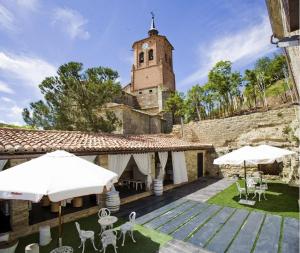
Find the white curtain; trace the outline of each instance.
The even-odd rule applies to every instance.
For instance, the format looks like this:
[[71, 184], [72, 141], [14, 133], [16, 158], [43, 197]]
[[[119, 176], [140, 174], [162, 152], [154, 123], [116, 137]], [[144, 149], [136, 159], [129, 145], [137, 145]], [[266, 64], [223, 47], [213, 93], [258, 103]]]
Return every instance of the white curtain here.
[[96, 155], [93, 155], [89, 156], [80, 156], [80, 158], [82, 158], [86, 160], [87, 161], [94, 163], [95, 159], [96, 159]]
[[162, 179], [164, 178], [166, 163], [167, 165], [168, 156], [168, 152], [158, 152], [159, 159], [160, 161], [160, 165], [161, 165], [158, 177], [158, 179]]
[[188, 181], [186, 165], [185, 156], [184, 152], [172, 152], [173, 173], [173, 176], [174, 184], [178, 184], [180, 183], [187, 182]]
[[0, 171], [2, 171], [7, 161], [8, 160], [0, 160]]
[[133, 154], [134, 159], [141, 173], [147, 176], [147, 189], [151, 189], [150, 188], [152, 182], [151, 173], [151, 153], [143, 153], [141, 154]]
[[125, 169], [130, 159], [131, 155], [129, 154], [118, 154], [114, 155], [108, 155], [108, 169], [118, 174], [119, 178], [121, 176]]

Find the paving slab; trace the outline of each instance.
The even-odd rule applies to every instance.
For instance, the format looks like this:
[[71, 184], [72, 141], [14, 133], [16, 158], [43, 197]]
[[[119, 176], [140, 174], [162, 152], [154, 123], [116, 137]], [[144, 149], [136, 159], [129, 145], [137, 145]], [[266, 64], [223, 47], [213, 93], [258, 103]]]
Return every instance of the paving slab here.
[[186, 239], [190, 234], [192, 232], [196, 229], [202, 225], [210, 218], [215, 215], [215, 213], [221, 209], [221, 207], [216, 205], [209, 205], [208, 207], [199, 214], [193, 218], [188, 222], [173, 233], [172, 234], [173, 237], [177, 239], [182, 240]]
[[265, 216], [265, 214], [261, 212], [251, 212], [232, 244], [227, 252], [230, 253], [249, 253], [253, 247], [256, 238], [262, 223]]
[[166, 212], [178, 206], [187, 201], [187, 200], [182, 198], [175, 201], [163, 206], [162, 207], [155, 210], [140, 217], [136, 219], [136, 222], [139, 224], [143, 224], [149, 221]]
[[164, 246], [159, 249], [158, 253], [212, 253], [206, 250], [195, 246], [189, 243], [174, 239], [165, 244]]
[[225, 224], [222, 228], [213, 238], [205, 248], [211, 251], [218, 253], [225, 252], [231, 242], [245, 220], [249, 213], [249, 211], [242, 209], [238, 209], [230, 218]]
[[191, 237], [191, 238], [187, 241], [192, 243], [197, 246], [204, 247], [206, 244], [212, 237], [224, 224], [229, 217], [233, 214], [236, 209], [227, 207], [225, 207], [219, 212], [209, 221]]
[[281, 252], [295, 253], [299, 253], [299, 220], [291, 218], [286, 218], [284, 219], [283, 228], [283, 235], [281, 247], [282, 248]]
[[218, 193], [222, 191], [228, 187], [237, 180], [234, 179], [224, 178], [206, 187], [196, 191], [186, 196], [185, 198], [190, 200], [197, 201], [205, 202], [212, 197]]
[[189, 209], [196, 204], [198, 203], [193, 201], [192, 201], [188, 201], [186, 202], [181, 204], [175, 208], [170, 210], [156, 218], [145, 224], [143, 225], [146, 227], [150, 228], [155, 229], [161, 226], [169, 221], [181, 213]]
[[280, 235], [281, 223], [282, 218], [280, 216], [274, 215], [267, 215], [261, 229], [259, 237], [256, 243], [256, 246], [254, 250], [254, 253], [271, 253], [278, 252], [278, 248]]
[[187, 222], [197, 214], [201, 212], [203, 210], [208, 207], [208, 204], [202, 203], [199, 202], [189, 210], [181, 214], [169, 222], [165, 224], [161, 227], [158, 230], [161, 232], [169, 234], [176, 230], [179, 227]]

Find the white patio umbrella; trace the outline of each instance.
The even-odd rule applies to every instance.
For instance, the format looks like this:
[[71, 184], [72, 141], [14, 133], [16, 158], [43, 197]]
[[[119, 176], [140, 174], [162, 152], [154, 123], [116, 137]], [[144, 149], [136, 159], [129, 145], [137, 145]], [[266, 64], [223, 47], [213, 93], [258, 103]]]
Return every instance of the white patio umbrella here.
[[[39, 202], [43, 196], [48, 196], [52, 202], [58, 202], [70, 198], [93, 194], [99, 194], [103, 192], [104, 187], [110, 188], [117, 180], [118, 176], [117, 174], [76, 156], [65, 151], [54, 151], [11, 168], [0, 172], [0, 198], [5, 199], [10, 199], [27, 200], [35, 202]], [[61, 245], [61, 207], [59, 204], [59, 242]]]
[[[212, 162], [217, 165], [225, 165], [244, 166], [244, 172], [245, 182], [246, 182], [246, 166], [256, 166], [260, 164], [270, 164], [276, 162], [274, 161], [281, 162], [284, 157], [295, 154], [295, 152], [288, 150], [275, 147], [267, 145], [262, 145], [254, 147], [249, 146], [245, 146], [239, 149], [235, 150], [216, 159]], [[247, 200], [247, 184], [245, 183], [246, 197]]]

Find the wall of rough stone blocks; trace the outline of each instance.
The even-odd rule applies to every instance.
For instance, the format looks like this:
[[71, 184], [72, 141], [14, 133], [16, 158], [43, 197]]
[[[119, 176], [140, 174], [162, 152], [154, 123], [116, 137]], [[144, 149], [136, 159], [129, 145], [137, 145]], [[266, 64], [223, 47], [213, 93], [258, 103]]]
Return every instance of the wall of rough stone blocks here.
[[126, 106], [116, 106], [109, 109], [113, 111], [118, 119], [121, 121], [121, 125], [116, 129], [115, 133], [128, 134], [151, 134], [162, 133], [164, 127], [165, 121], [158, 115], [153, 115], [146, 113], [141, 112], [138, 110], [133, 109]]
[[[207, 143], [212, 144], [216, 147], [226, 146], [230, 143], [236, 140], [241, 134], [246, 133], [254, 129], [258, 130], [262, 128], [271, 127], [275, 127], [275, 128], [279, 125], [286, 125], [292, 122], [296, 118], [296, 114], [295, 110], [299, 110], [297, 106], [292, 106], [294, 107], [283, 108], [276, 110], [272, 110], [265, 112], [260, 112], [254, 113], [247, 115], [238, 116], [221, 119], [205, 120], [198, 122], [192, 122], [184, 125], [184, 131], [185, 139], [192, 141], [199, 141], [202, 143]], [[180, 137], [180, 125], [174, 125], [173, 128], [173, 133]], [[275, 139], [274, 141], [283, 138], [280, 136], [275, 136], [269, 140]], [[258, 138], [257, 142], [261, 141]]]
[[[212, 175], [225, 176], [230, 176], [239, 170], [241, 175], [243, 171], [237, 168], [224, 167], [214, 166], [212, 162], [217, 157], [242, 146], [247, 145], [255, 145], [266, 144], [289, 149], [295, 151], [299, 156], [299, 121], [298, 117], [299, 113], [299, 106], [290, 106], [263, 112], [259, 112], [246, 115], [231, 117], [223, 119], [207, 120], [199, 122], [193, 122], [184, 125], [184, 139], [189, 141], [198, 142], [209, 144], [213, 144], [215, 150], [208, 152], [206, 160], [207, 164], [206, 168]], [[277, 177], [291, 184], [299, 184], [299, 160], [296, 154], [289, 163], [288, 158], [284, 163], [283, 172]], [[172, 133], [179, 138], [181, 138], [181, 125], [174, 125]]]

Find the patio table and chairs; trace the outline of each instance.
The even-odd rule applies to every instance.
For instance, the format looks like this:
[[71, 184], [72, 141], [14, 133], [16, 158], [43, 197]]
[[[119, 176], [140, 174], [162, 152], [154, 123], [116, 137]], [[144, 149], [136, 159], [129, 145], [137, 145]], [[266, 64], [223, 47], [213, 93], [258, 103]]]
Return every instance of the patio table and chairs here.
[[[118, 182], [118, 175], [113, 172], [85, 160], [63, 150], [58, 150], [39, 157], [15, 166], [9, 169], [0, 172], [0, 198], [4, 199], [27, 200], [25, 201], [39, 202], [46, 195], [51, 202], [59, 202], [58, 227], [58, 244], [60, 247], [50, 252], [52, 253], [66, 253], [73, 252], [72, 248], [68, 246], [62, 246], [62, 214], [61, 201], [92, 194], [101, 194], [105, 188], [110, 189], [114, 183]], [[47, 185], [45, 182], [45, 177], [47, 180]], [[68, 177], [68, 183], [65, 182]]]
[[117, 222], [118, 220], [118, 218], [110, 215], [110, 210], [107, 208], [101, 208], [98, 213], [98, 218], [99, 216], [98, 222], [101, 228], [101, 230], [100, 234], [102, 234], [106, 229], [108, 226], [111, 230], [113, 228], [113, 224]]
[[[284, 158], [295, 154], [295, 152], [288, 150], [275, 147], [267, 145], [260, 145], [255, 147], [247, 146], [238, 149], [224, 155], [214, 160], [214, 164], [218, 165], [222, 165], [243, 166], [244, 168], [245, 189], [238, 188], [240, 196], [244, 191], [246, 199], [240, 199], [239, 203], [253, 206], [256, 202], [248, 200], [247, 169], [247, 167], [251, 167], [258, 166], [261, 164], [272, 164], [275, 162], [282, 162]], [[256, 186], [254, 191], [255, 195], [259, 194], [259, 202], [261, 195], [265, 195], [265, 192], [268, 187], [266, 183], [262, 178], [262, 173], [260, 173], [260, 178], [258, 179], [260, 183], [259, 187]]]
[[140, 180], [130, 179], [123, 179], [122, 182], [122, 184], [128, 187], [129, 190], [131, 187], [137, 191], [140, 188], [142, 190], [144, 186], [145, 184], [146, 186], [146, 183]]

